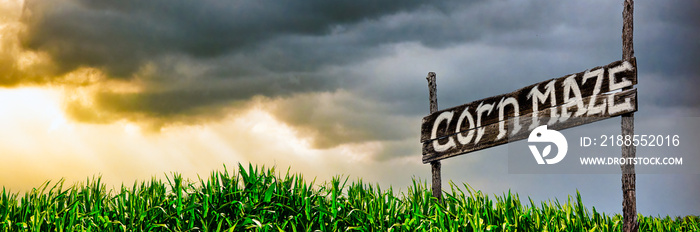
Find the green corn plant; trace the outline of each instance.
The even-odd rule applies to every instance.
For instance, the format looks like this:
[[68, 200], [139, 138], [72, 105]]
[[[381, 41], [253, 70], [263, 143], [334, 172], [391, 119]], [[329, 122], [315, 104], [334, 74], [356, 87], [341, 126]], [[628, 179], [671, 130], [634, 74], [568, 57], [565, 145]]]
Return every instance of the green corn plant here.
[[[47, 181], [40, 186], [20, 195], [3, 187], [0, 193], [0, 231], [604, 231], [622, 231], [622, 218], [619, 214], [609, 215], [597, 211], [595, 207], [586, 208], [579, 192], [563, 201], [556, 199], [538, 203], [529, 198], [524, 202], [518, 194], [509, 192], [498, 195], [488, 195], [464, 183], [460, 187], [451, 181], [449, 190], [443, 192], [443, 202], [438, 202], [425, 181], [414, 179], [405, 191], [396, 191], [391, 187], [383, 189], [378, 185], [366, 183], [360, 179], [350, 182], [348, 177], [336, 176], [318, 186], [314, 180], [308, 182], [299, 174], [286, 173], [279, 176], [274, 167], [270, 168], [238, 164], [237, 170], [231, 171], [225, 166], [222, 171], [212, 171], [208, 177], [191, 181], [174, 172], [165, 176], [164, 180], [156, 178], [109, 190], [98, 176], [66, 188], [62, 179], [54, 183]], [[700, 231], [699, 216], [669, 217], [638, 215], [640, 231]]]

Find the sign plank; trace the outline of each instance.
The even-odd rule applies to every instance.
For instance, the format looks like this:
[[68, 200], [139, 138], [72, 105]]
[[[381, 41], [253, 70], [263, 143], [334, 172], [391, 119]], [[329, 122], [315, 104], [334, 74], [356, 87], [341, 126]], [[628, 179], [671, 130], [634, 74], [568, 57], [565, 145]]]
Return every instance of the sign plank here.
[[513, 92], [492, 97], [436, 112], [424, 118], [421, 127], [421, 140], [423, 144], [423, 164], [527, 138], [530, 132], [539, 125], [547, 125], [552, 129], [559, 130], [577, 126], [637, 111], [637, 89], [632, 88], [637, 82], [637, 73], [636, 58], [629, 61], [617, 61], [604, 66], [534, 84]]
[[[439, 160], [507, 143], [516, 141], [527, 138], [532, 130], [538, 126], [547, 124], [549, 129], [560, 130], [594, 122], [608, 118], [637, 111], [637, 88], [619, 92], [603, 94], [593, 99], [593, 96], [585, 97], [584, 101], [594, 100], [596, 105], [605, 103], [607, 101], [614, 103], [606, 103], [607, 106], [616, 105], [625, 107], [609, 110], [605, 110], [603, 114], [597, 115], [565, 118], [559, 117], [555, 122], [549, 122], [549, 118], [534, 118], [531, 113], [518, 118], [509, 118], [504, 124], [505, 130], [508, 136], [504, 138], [498, 138], [499, 130], [499, 123], [490, 124], [481, 128], [476, 128], [460, 133], [423, 143], [423, 163]], [[551, 111], [561, 111], [565, 106], [559, 105], [538, 112], [542, 115], [549, 115]], [[480, 138], [478, 138], [479, 130], [484, 131]], [[520, 126], [519, 130], [512, 128]]]
[[[482, 127], [501, 122], [513, 117], [517, 118], [521, 116], [530, 114], [535, 117], [556, 117], [562, 114], [572, 117], [589, 116], [603, 116], [606, 101], [598, 102], [598, 95], [624, 88], [630, 88], [637, 83], [637, 70], [636, 57], [628, 61], [616, 61], [604, 66], [592, 68], [586, 71], [548, 80], [525, 87], [510, 93], [490, 97], [462, 105], [435, 112], [423, 118], [421, 129], [421, 142], [426, 142], [452, 135], [472, 129]], [[561, 106], [562, 110], [549, 112], [545, 114], [539, 113], [532, 113], [556, 106]], [[596, 104], [587, 104], [586, 97], [591, 97]]]

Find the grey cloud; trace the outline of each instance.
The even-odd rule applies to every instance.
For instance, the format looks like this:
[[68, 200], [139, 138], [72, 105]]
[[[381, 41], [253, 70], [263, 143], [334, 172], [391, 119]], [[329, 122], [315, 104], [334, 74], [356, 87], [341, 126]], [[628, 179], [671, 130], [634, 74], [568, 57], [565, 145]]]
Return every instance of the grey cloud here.
[[[127, 115], [131, 113], [167, 118], [172, 115], [200, 112], [196, 109], [217, 107], [231, 101], [248, 100], [257, 95], [277, 97], [308, 91], [332, 91], [355, 82], [333, 71], [335, 67], [384, 52], [373, 44], [354, 43], [347, 35], [334, 32], [338, 27], [350, 27], [354, 24], [375, 21], [385, 16], [421, 8], [426, 4], [418, 1], [388, 2], [371, 1], [367, 2], [345, 1], [341, 2], [311, 1], [296, 3], [272, 1], [216, 1], [204, 2], [180, 1], [78, 1], [64, 0], [56, 2], [30, 1], [26, 4], [23, 21], [29, 28], [21, 37], [25, 48], [47, 52], [58, 66], [58, 75], [82, 67], [96, 67], [106, 72], [109, 78], [138, 79], [143, 91], [136, 93], [101, 92], [95, 96], [101, 110]], [[141, 71], [149, 68], [154, 70], [145, 74]], [[195, 71], [180, 71], [189, 67]]]
[[700, 33], [700, 18], [696, 12], [700, 11], [700, 3], [693, 1], [686, 1], [682, 2], [642, 2], [634, 8], [639, 20], [635, 20], [635, 54], [638, 58], [640, 78], [640, 85], [645, 81], [656, 85], [646, 87], [648, 95], [640, 91], [640, 98], [661, 107], [673, 107], [696, 108], [700, 106], [700, 94], [695, 88], [700, 85], [698, 60], [700, 60]]
[[374, 44], [404, 42], [418, 42], [428, 47], [439, 48], [473, 41], [488, 42], [494, 37], [501, 36], [505, 33], [524, 31], [535, 32], [544, 31], [562, 22], [554, 19], [563, 15], [561, 9], [563, 4], [556, 2], [543, 3], [539, 2], [508, 2], [504, 1], [498, 2], [480, 1], [461, 4], [453, 4], [447, 9], [439, 7], [426, 7], [419, 11], [407, 12], [386, 16], [381, 20], [361, 23], [351, 28], [345, 28], [348, 34], [360, 35], [355, 37], [359, 41], [369, 44]]
[[697, 74], [700, 69], [695, 58], [700, 57], [700, 46], [697, 42], [700, 38], [700, 16], [693, 12], [700, 11], [700, 3], [693, 1], [678, 3], [660, 3], [652, 6], [647, 3], [636, 8], [647, 7], [639, 9], [641, 15], [648, 16], [639, 21], [635, 27], [636, 36], [635, 52], [648, 56], [650, 61], [647, 66], [650, 71], [658, 72], [662, 72], [673, 75], [678, 75]]
[[306, 135], [310, 137], [313, 146], [317, 148], [329, 148], [344, 144], [359, 143], [375, 141], [395, 141], [413, 137], [417, 128], [405, 126], [419, 123], [419, 118], [391, 114], [392, 106], [385, 103], [380, 103], [345, 91], [329, 92], [297, 95], [290, 98], [275, 99], [268, 109], [277, 118], [295, 127], [302, 136]]
[[335, 25], [348, 24], [374, 19], [383, 15], [413, 9], [421, 5], [421, 1], [403, 1], [399, 2], [385, 1], [311, 1], [297, 2], [275, 1], [103, 1], [67, 1], [61, 1], [59, 7], [44, 6], [58, 3], [33, 2], [28, 4], [30, 11], [35, 11], [24, 18], [30, 27], [24, 38], [24, 43], [28, 48], [48, 51], [66, 72], [82, 65], [101, 67], [107, 70], [111, 75], [119, 77], [128, 77], [145, 61], [161, 55], [181, 53], [200, 58], [214, 57], [234, 51], [256, 48], [259, 44], [282, 35], [324, 35]]

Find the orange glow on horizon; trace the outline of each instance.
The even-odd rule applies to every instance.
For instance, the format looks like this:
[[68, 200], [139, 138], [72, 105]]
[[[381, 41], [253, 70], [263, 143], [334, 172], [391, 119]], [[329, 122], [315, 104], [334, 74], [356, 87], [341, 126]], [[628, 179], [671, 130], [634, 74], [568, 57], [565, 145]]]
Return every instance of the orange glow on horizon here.
[[140, 123], [121, 120], [105, 124], [77, 123], [64, 113], [66, 95], [73, 92], [59, 89], [28, 87], [0, 90], [0, 153], [3, 160], [0, 164], [0, 184], [12, 191], [25, 191], [38, 186], [45, 181], [65, 178], [67, 184], [83, 181], [88, 177], [100, 175], [108, 186], [117, 187], [123, 183], [129, 185], [135, 181], [146, 180], [153, 176], [161, 178], [165, 173], [178, 172], [187, 178], [196, 179], [198, 175], [206, 177], [210, 171], [222, 169], [224, 163], [230, 168], [239, 163], [248, 163], [276, 165], [283, 170], [290, 166], [293, 171], [323, 178], [326, 173], [345, 173], [342, 169], [329, 164], [339, 161], [343, 163], [359, 161], [353, 154], [358, 150], [373, 150], [376, 145], [343, 146], [338, 148], [321, 150], [313, 148], [308, 140], [293, 128], [275, 119], [273, 115], [255, 106], [237, 115], [231, 115], [220, 120], [198, 125], [185, 125], [169, 126], [157, 133], [143, 133]]

